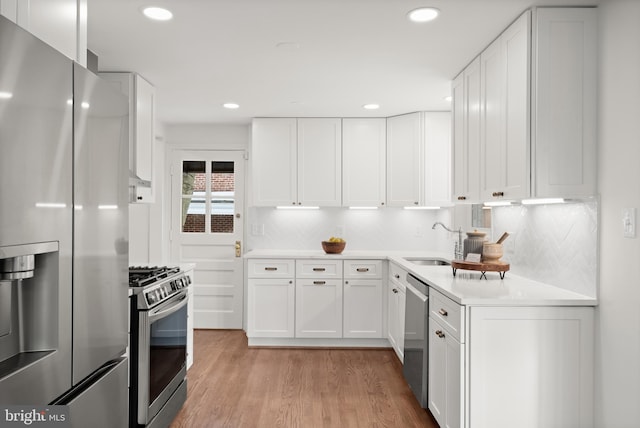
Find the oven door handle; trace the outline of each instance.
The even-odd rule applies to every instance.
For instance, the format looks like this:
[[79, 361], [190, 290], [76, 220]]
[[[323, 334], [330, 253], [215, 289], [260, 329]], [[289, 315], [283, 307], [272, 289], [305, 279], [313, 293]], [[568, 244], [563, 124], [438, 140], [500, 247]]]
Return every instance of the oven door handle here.
[[172, 305], [168, 308], [157, 312], [153, 312], [149, 314], [149, 322], [152, 323], [157, 320], [167, 316], [179, 310], [183, 307], [188, 303], [188, 295], [184, 294], [176, 303]]

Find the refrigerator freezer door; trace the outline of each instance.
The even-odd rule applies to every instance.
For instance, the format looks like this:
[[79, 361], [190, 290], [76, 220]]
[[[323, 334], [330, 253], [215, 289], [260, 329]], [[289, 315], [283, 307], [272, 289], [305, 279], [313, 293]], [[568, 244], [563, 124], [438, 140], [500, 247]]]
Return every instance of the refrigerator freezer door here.
[[73, 384], [75, 385], [106, 362], [123, 354], [127, 346], [128, 318], [128, 185], [128, 99], [108, 83], [77, 64], [74, 64], [74, 209], [73, 318]]
[[55, 404], [64, 404], [69, 406], [69, 414], [72, 427], [112, 428], [119, 427], [127, 427], [128, 421], [128, 397], [126, 391], [128, 372], [128, 359], [122, 358], [106, 365], [97, 373], [95, 378], [91, 378], [77, 387], [78, 391], [72, 391], [69, 399]]

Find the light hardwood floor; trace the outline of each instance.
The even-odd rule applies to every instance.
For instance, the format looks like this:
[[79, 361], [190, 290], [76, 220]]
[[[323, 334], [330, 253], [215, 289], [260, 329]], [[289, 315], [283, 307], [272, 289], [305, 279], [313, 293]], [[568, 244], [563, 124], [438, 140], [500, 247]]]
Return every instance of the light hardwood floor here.
[[373, 350], [248, 348], [245, 332], [236, 330], [195, 330], [194, 364], [188, 373], [188, 397], [184, 406], [173, 422], [170, 428], [259, 427], [368, 427], [438, 427], [430, 413], [420, 407], [402, 377], [402, 366], [392, 350], [380, 349]]

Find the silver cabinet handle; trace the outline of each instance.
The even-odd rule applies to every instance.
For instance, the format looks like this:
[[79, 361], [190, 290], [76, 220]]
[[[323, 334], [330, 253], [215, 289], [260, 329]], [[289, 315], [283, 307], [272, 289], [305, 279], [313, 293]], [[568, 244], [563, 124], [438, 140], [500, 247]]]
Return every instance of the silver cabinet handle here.
[[278, 268], [276, 267], [265, 267], [264, 270], [267, 271], [277, 271]]
[[444, 338], [445, 336], [445, 334], [440, 330], [436, 330], [435, 333], [439, 338]]
[[369, 270], [369, 268], [357, 268], [356, 271], [359, 272], [368, 272]]
[[326, 281], [314, 281], [313, 284], [316, 285], [322, 285], [326, 284]]
[[326, 271], [326, 268], [313, 268], [313, 271], [316, 272], [322, 272]]
[[439, 313], [443, 316], [448, 316], [448, 312], [444, 309], [442, 307], [439, 311]]

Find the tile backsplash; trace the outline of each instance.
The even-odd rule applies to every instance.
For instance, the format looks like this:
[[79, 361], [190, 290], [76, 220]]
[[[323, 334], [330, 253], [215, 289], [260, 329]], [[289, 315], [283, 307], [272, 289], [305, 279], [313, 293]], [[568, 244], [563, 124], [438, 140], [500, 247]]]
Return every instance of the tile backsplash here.
[[450, 209], [430, 210], [406, 210], [399, 208], [385, 208], [377, 210], [350, 210], [343, 208], [324, 208], [317, 210], [279, 210], [272, 208], [258, 208], [254, 207], [249, 209], [247, 240], [247, 249], [281, 249], [320, 250], [320, 242], [332, 236], [340, 236], [347, 241], [347, 250], [382, 250], [393, 251], [402, 250], [449, 251], [453, 254], [453, 236], [440, 228], [433, 230], [432, 225], [438, 220], [450, 226]]
[[511, 234], [503, 244], [504, 252], [503, 260], [511, 263], [511, 272], [532, 279], [590, 296], [596, 297], [598, 256], [597, 251], [598, 227], [598, 202], [585, 202], [553, 205], [535, 205], [492, 208], [493, 235], [495, 240], [505, 231]]

